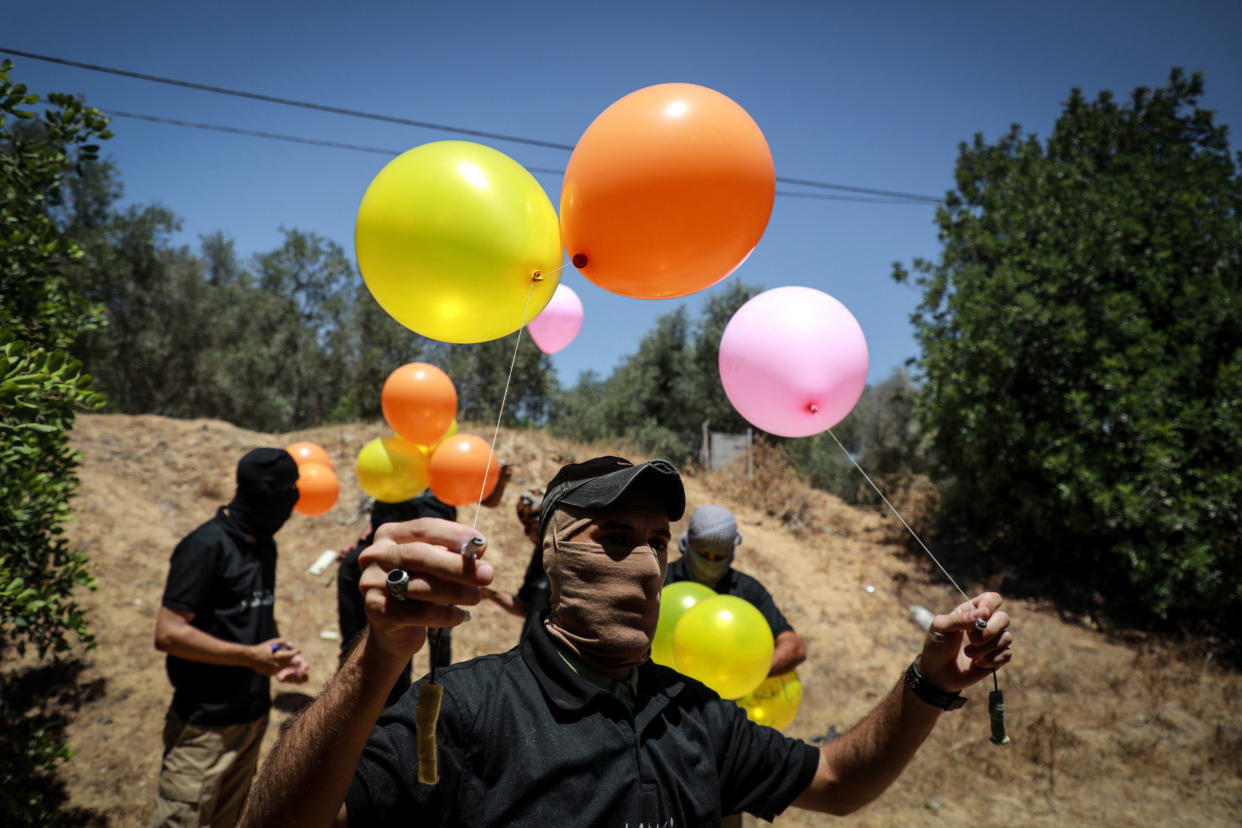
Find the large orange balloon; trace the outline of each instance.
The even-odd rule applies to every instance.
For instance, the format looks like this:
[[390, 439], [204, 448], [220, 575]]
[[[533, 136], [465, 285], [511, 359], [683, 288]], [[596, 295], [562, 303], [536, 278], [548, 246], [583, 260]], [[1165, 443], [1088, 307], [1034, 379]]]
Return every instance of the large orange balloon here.
[[434, 451], [430, 460], [430, 486], [434, 495], [443, 502], [455, 506], [462, 506], [480, 502], [494, 487], [499, 475], [499, 463], [492, 454], [489, 444], [480, 437], [467, 434], [456, 434], [445, 439]]
[[324, 514], [334, 506], [339, 494], [339, 482], [334, 472], [330, 467], [318, 463], [304, 462], [298, 466], [299, 476], [297, 483], [299, 497], [294, 507], [295, 511], [308, 516], [316, 516]]
[[305, 463], [315, 463], [325, 466], [330, 469], [334, 468], [330, 458], [326, 451], [320, 445], [307, 441], [299, 441], [289, 445], [285, 449], [294, 459], [299, 466]]
[[441, 369], [426, 363], [409, 363], [394, 370], [385, 381], [381, 395], [382, 412], [387, 423], [400, 436], [414, 445], [432, 444], [445, 434], [455, 419], [457, 408], [457, 393], [451, 380]]
[[682, 297], [713, 285], [735, 270], [756, 246], [767, 225], [774, 200], [775, 172], [770, 150], [758, 125], [739, 105], [717, 91], [693, 84], [673, 83], [642, 88], [611, 105], [587, 128], [574, 150], [564, 175], [560, 208], [562, 239], [573, 264], [592, 282], [612, 292], [631, 297], [655, 299]]

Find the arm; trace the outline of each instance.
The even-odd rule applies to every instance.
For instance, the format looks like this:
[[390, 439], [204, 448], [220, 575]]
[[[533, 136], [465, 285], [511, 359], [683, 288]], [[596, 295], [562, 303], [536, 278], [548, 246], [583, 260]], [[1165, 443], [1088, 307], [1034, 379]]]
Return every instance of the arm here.
[[253, 645], [248, 645], [219, 639], [191, 625], [195, 613], [175, 610], [162, 605], [158, 610], [155, 634], [155, 649], [185, 660], [217, 665], [247, 667], [268, 676], [274, 676], [289, 667], [300, 654], [289, 642], [279, 637]]
[[501, 501], [508, 482], [511, 478], [512, 472], [512, 464], [507, 461], [500, 461], [499, 470], [497, 481], [492, 490], [488, 495], [481, 503], [482, 506], [493, 508], [499, 505]]
[[775, 645], [769, 677], [779, 676], [789, 672], [805, 661], [807, 656], [805, 644], [799, 636], [791, 630], [786, 630], [778, 635], [775, 640]]
[[[867, 717], [843, 736], [822, 746], [816, 776], [793, 804], [799, 807], [841, 815], [851, 813], [879, 796], [902, 772], [944, 711], [918, 700], [902, 679]], [[998, 611], [1002, 600], [996, 593], [985, 593], [968, 603], [962, 604], [950, 614], [935, 616], [918, 660], [924, 676], [938, 687], [953, 693], [974, 684], [1010, 660], [1012, 636], [1008, 631], [1009, 615]], [[987, 620], [986, 630], [975, 629], [975, 618]]]
[[[404, 664], [425, 644], [428, 627], [453, 627], [470, 617], [454, 604], [478, 604], [481, 588], [492, 582], [492, 565], [463, 557], [455, 551], [478, 532], [458, 524], [429, 517], [409, 522], [385, 524], [377, 533], [375, 543], [362, 553], [360, 588], [364, 595], [369, 627], [332, 681], [304, 713], [284, 728], [256, 780], [240, 824], [247, 826], [305, 826], [349, 823], [343, 804], [366, 741]], [[408, 601], [397, 601], [388, 596], [384, 583], [388, 570], [401, 567], [411, 574]]]
[[511, 615], [524, 618], [527, 610], [527, 602], [515, 594], [486, 587], [482, 589], [482, 597], [491, 601]]

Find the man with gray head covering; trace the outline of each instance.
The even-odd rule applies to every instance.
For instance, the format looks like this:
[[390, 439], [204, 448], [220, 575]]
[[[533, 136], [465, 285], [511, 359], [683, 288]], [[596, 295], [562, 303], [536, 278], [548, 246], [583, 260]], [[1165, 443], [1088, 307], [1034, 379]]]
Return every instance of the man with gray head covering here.
[[[510, 651], [449, 666], [419, 683], [385, 712], [385, 694], [403, 665], [425, 642], [428, 628], [460, 624], [470, 616], [456, 605], [478, 603], [495, 574], [476, 529], [430, 518], [383, 526], [360, 560], [369, 626], [346, 662], [309, 707], [283, 731], [255, 785], [241, 825], [497, 825], [686, 826], [719, 825], [724, 815], [747, 811], [769, 821], [789, 805], [838, 814], [850, 813], [876, 797], [896, 779], [943, 713], [965, 701], [957, 692], [980, 681], [1010, 659], [1011, 636], [999, 594], [985, 593], [934, 620], [918, 660], [855, 729], [819, 748], [749, 721], [740, 706], [649, 658], [671, 538], [670, 526], [684, 511], [684, 490], [676, 469], [660, 459], [637, 465], [615, 456], [564, 466], [548, 485], [540, 513], [540, 534], [551, 592], [546, 622]], [[441, 698], [429, 717], [420, 700]]]
[[732, 568], [736, 548], [743, 541], [733, 514], [723, 506], [708, 504], [695, 509], [691, 517], [688, 530], [679, 537], [679, 547], [683, 557], [669, 565], [665, 583], [694, 580], [720, 593], [740, 597], [755, 606], [765, 618], [773, 634], [775, 645], [769, 676], [778, 676], [793, 670], [807, 658], [805, 644], [777, 607], [768, 590], [756, 579]]

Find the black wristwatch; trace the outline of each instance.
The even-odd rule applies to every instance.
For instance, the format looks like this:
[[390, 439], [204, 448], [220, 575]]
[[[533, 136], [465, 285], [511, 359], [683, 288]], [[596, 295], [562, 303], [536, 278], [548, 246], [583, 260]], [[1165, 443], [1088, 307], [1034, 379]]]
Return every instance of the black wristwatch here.
[[906, 683], [916, 697], [928, 704], [946, 711], [956, 710], [966, 703], [966, 698], [959, 693], [949, 693], [929, 682], [919, 671], [917, 667], [918, 658], [910, 664], [905, 674]]

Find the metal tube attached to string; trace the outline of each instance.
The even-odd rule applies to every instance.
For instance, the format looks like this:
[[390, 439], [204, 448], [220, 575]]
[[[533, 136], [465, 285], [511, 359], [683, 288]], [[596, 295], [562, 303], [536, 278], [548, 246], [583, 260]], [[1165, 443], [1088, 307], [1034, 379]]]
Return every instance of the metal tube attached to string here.
[[[438, 751], [436, 741], [436, 729], [443, 696], [443, 686], [434, 680], [443, 634], [436, 636], [431, 648], [431, 666], [428, 677], [419, 682], [419, 692], [415, 712], [419, 763], [418, 768], [418, 779], [421, 784], [435, 785], [438, 781]], [[489, 474], [509, 389], [514, 371], [523, 328], [535, 285], [546, 277], [539, 271], [535, 271], [530, 278], [530, 288], [523, 310], [514, 351], [504, 389], [472, 524], [472, 528], [476, 528], [483, 501], [486, 495], [487, 478]], [[486, 542], [484, 538], [476, 536], [465, 543], [460, 551], [463, 557], [472, 562], [476, 559], [479, 551]]]
[[[954, 579], [900, 513], [887, 498], [879, 487], [859, 464], [830, 429], [825, 430], [850, 462], [854, 466], [889, 509], [958, 592], [971, 604], [971, 598]], [[994, 690], [989, 692], [988, 706], [992, 735], [991, 740], [994, 744], [1007, 745], [1010, 741], [1006, 733], [1004, 717], [1004, 696], [999, 687], [995, 669], [993, 670]], [[976, 619], [975, 628], [981, 630], [986, 629], [987, 623], [983, 618]]]

